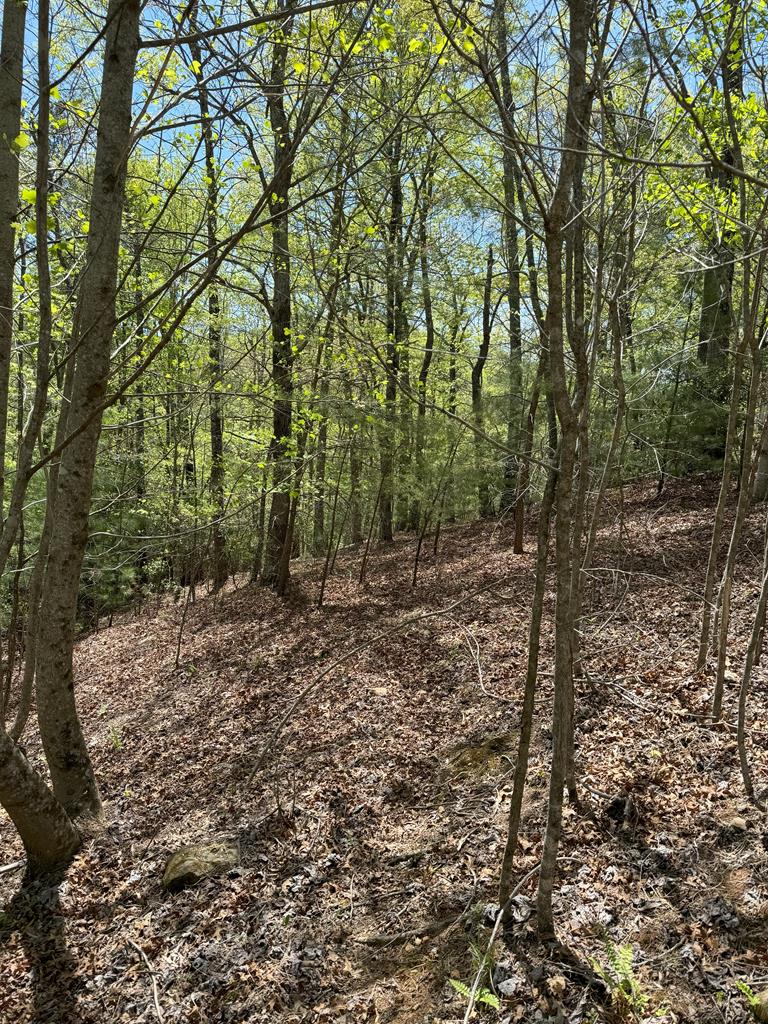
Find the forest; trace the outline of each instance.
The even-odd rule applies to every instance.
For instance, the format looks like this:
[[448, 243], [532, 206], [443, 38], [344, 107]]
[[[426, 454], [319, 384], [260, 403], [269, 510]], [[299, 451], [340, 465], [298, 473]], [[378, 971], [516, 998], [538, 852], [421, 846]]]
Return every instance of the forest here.
[[0, 0], [0, 1024], [243, 1024], [732, 1023], [768, 1020], [768, 355], [768, 5], [765, 0], [264, 0]]

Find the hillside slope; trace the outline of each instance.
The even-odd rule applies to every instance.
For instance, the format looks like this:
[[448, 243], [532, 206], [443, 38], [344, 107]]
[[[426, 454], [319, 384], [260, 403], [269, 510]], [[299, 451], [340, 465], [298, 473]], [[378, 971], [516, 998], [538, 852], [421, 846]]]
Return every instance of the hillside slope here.
[[[473, 981], [472, 945], [484, 950], [489, 930], [483, 908], [495, 899], [525, 665], [533, 554], [512, 555], [506, 526], [478, 524], [445, 531], [438, 556], [426, 551], [415, 591], [410, 589], [414, 541], [401, 541], [372, 555], [367, 585], [358, 585], [359, 551], [341, 555], [322, 610], [314, 606], [319, 565], [301, 567], [289, 602], [243, 584], [190, 605], [181, 637], [179, 668], [174, 667], [184, 604], [168, 602], [85, 638], [77, 649], [78, 701], [105, 799], [107, 827], [82, 849], [60, 893], [27, 913], [15, 896], [19, 872], [1, 874], [0, 1022], [111, 1020], [185, 1022], [460, 1022], [466, 1002], [448, 980]], [[702, 724], [712, 681], [692, 675], [714, 491], [704, 482], [681, 486], [659, 502], [642, 486], [613, 499], [586, 593], [588, 677], [577, 693], [578, 769], [588, 812], [568, 808], [557, 904], [561, 938], [583, 957], [606, 963], [611, 944], [633, 944], [634, 971], [657, 1019], [736, 1021], [749, 1016], [736, 977], [760, 988], [768, 979], [768, 875], [765, 827], [743, 798], [733, 737]], [[483, 1009], [489, 1020], [586, 1019], [598, 992], [587, 991], [568, 965], [539, 960], [535, 944], [520, 943], [516, 957], [499, 949], [494, 973], [503, 1010]], [[550, 625], [543, 639], [542, 677], [519, 864], [520, 876], [538, 862], [549, 759]], [[172, 896], [160, 886], [164, 863], [176, 847], [198, 841], [233, 841], [241, 862], [232, 872]], [[732, 668], [737, 672], [761, 561], [761, 509], [750, 517], [736, 597]], [[760, 785], [767, 776], [764, 667], [755, 675], [753, 765]], [[631, 824], [619, 828], [605, 808], [629, 789], [636, 809]], [[1, 819], [0, 867], [22, 856], [7, 820]], [[534, 881], [518, 899], [516, 935], [527, 936]], [[298, 695], [339, 657], [370, 640], [368, 648], [334, 668], [296, 705]], [[433, 612], [463, 601], [452, 610], [415, 621], [391, 636], [380, 636], [408, 615]], [[733, 680], [726, 698], [730, 718], [736, 709]], [[292, 711], [279, 737], [274, 729]]]

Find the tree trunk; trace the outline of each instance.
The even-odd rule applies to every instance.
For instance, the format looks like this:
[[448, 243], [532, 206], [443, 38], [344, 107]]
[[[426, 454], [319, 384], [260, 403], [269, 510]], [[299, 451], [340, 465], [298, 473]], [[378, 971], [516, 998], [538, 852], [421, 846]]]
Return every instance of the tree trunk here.
[[523, 428], [521, 300], [521, 272], [518, 242], [517, 181], [513, 131], [514, 102], [509, 69], [509, 48], [506, 23], [506, 0], [496, 0], [493, 13], [496, 21], [497, 59], [499, 71], [501, 100], [504, 108], [502, 115], [502, 173], [504, 204], [502, 219], [502, 232], [507, 282], [509, 357], [507, 419], [507, 445], [509, 452], [505, 458], [502, 509], [515, 508], [516, 522], [514, 549], [516, 553], [522, 553], [523, 478], [523, 459], [513, 454], [518, 448]]
[[742, 341], [737, 350], [733, 363], [732, 377], [733, 381], [726, 434], [725, 449], [719, 494], [713, 523], [703, 597], [702, 621], [697, 662], [697, 669], [702, 670], [706, 665], [713, 611], [713, 601], [723, 525], [732, 476], [733, 453], [736, 439], [740, 392], [742, 382], [745, 347], [746, 342]]
[[401, 334], [403, 293], [403, 202], [401, 166], [402, 131], [400, 127], [395, 134], [389, 156], [390, 200], [390, 214], [387, 239], [387, 296], [386, 329], [387, 335], [384, 425], [381, 435], [380, 469], [382, 482], [379, 506], [380, 540], [387, 542], [392, 541], [394, 533], [394, 475], [396, 436], [396, 401], [402, 342]]
[[550, 401], [550, 424], [549, 453], [554, 465], [548, 472], [546, 484], [539, 511], [534, 591], [529, 629], [528, 657], [517, 755], [509, 813], [507, 836], [500, 875], [498, 903], [502, 908], [506, 907], [513, 885], [513, 869], [518, 840], [522, 806], [527, 775], [539, 662], [541, 624], [543, 616], [549, 546], [551, 516], [557, 483], [556, 453], [557, 433], [554, 409]]
[[425, 344], [418, 379], [418, 399], [415, 444], [417, 470], [416, 491], [412, 504], [410, 523], [412, 529], [418, 529], [423, 497], [426, 491], [426, 411], [427, 405], [426, 396], [429, 373], [434, 353], [435, 334], [431, 286], [429, 270], [428, 219], [432, 201], [434, 169], [433, 155], [429, 153], [422, 196], [419, 211], [419, 253], [421, 280], [422, 301], [425, 321]]
[[763, 638], [763, 631], [768, 605], [768, 521], [766, 521], [762, 573], [762, 582], [745, 659], [739, 694], [737, 729], [737, 744], [741, 774], [748, 798], [762, 808], [763, 804], [756, 799], [747, 749], [746, 723], [748, 699], [750, 690], [752, 671], [759, 659]]
[[[743, 297], [744, 313], [744, 329], [751, 366], [750, 383], [743, 432], [741, 475], [742, 484], [740, 488], [735, 516], [725, 565], [718, 594], [717, 661], [716, 675], [712, 706], [712, 717], [717, 722], [721, 717], [726, 665], [728, 635], [730, 620], [732, 586], [740, 540], [749, 507], [755, 416], [761, 380], [761, 371], [759, 347], [754, 329], [754, 318], [750, 306], [750, 259], [743, 262], [744, 272]], [[755, 305], [762, 290], [762, 270], [759, 270], [755, 284]]]
[[28, 873], [32, 875], [49, 873], [67, 864], [77, 851], [80, 842], [78, 832], [66, 812], [5, 731], [0, 728], [0, 803], [14, 824], [23, 842], [28, 861]]
[[[291, 142], [285, 104], [285, 82], [288, 45], [282, 38], [274, 43], [270, 83], [268, 87], [267, 104], [272, 132], [275, 174], [271, 199], [273, 292], [271, 306], [273, 384], [275, 393], [273, 408], [273, 427], [270, 457], [273, 469], [273, 493], [269, 516], [261, 580], [282, 594], [287, 587], [289, 574], [281, 571], [284, 547], [290, 543], [289, 533], [291, 502], [290, 494], [293, 387], [293, 340], [291, 334], [292, 313], [288, 202], [292, 176], [292, 161], [285, 155], [290, 152]], [[285, 39], [290, 32], [290, 20], [285, 29]]]
[[101, 407], [106, 391], [115, 318], [116, 286], [126, 170], [130, 146], [132, 92], [138, 43], [139, 0], [111, 0], [108, 8], [98, 133], [89, 221], [90, 226], [85, 267], [79, 283], [79, 326], [73, 350], [76, 366], [72, 400], [67, 419], [67, 433], [72, 439], [61, 455], [52, 535], [43, 589], [37, 664], [38, 722], [56, 797], [70, 815], [100, 812], [100, 796], [75, 707], [72, 658], [79, 579], [87, 540], [91, 493], [102, 414]]
[[0, 47], [0, 514], [4, 507], [5, 464], [9, 382], [13, 328], [13, 302], [16, 225], [18, 214], [19, 173], [19, 156], [15, 141], [20, 133], [25, 25], [27, 4], [18, 0], [5, 0], [3, 9], [2, 40]]
[[482, 518], [490, 517], [493, 511], [484, 456], [484, 440], [482, 435], [484, 431], [483, 389], [483, 372], [488, 356], [491, 338], [492, 318], [492, 285], [494, 262], [493, 247], [489, 245], [484, 290], [482, 321], [482, 337], [478, 355], [472, 367], [471, 376], [471, 398], [474, 424], [476, 429], [474, 436], [476, 471], [478, 479], [478, 493], [479, 511]]
[[[211, 536], [213, 559], [213, 585], [218, 591], [228, 579], [226, 546], [223, 527], [225, 508], [224, 482], [225, 470], [223, 444], [222, 381], [222, 347], [219, 291], [214, 280], [207, 287], [208, 309], [208, 343], [209, 411], [211, 462], [209, 488], [213, 510]], [[197, 40], [189, 44], [194, 62], [204, 148], [207, 185], [206, 210], [206, 226], [208, 251], [207, 262], [208, 267], [217, 259], [218, 211], [219, 202], [218, 181], [210, 107], [202, 51]], [[190, 16], [190, 24], [194, 33], [197, 23], [197, 4], [196, 0]]]
[[[733, 238], [737, 232], [729, 220], [725, 219], [721, 225], [714, 224], [709, 253], [710, 265], [703, 271], [698, 354], [699, 360], [706, 365], [721, 366], [726, 360], [733, 328], [732, 297], [734, 274], [734, 259]], [[733, 98], [738, 98], [742, 92], [742, 53], [741, 32], [740, 28], [735, 39], [729, 38], [723, 42], [721, 61], [722, 89], [726, 107], [730, 109]], [[709, 173], [713, 183], [720, 191], [735, 191], [735, 179], [731, 172], [721, 167], [714, 167]], [[732, 166], [736, 161], [735, 145], [738, 141], [734, 139], [726, 142], [721, 153], [723, 163]]]
[[[563, 319], [564, 313], [562, 244], [575, 178], [583, 172], [587, 131], [591, 110], [592, 95], [587, 86], [586, 66], [589, 28], [592, 10], [587, 0], [569, 0], [568, 90], [566, 119], [559, 175], [545, 221], [545, 241], [547, 261], [548, 300], [545, 328], [550, 348], [550, 371], [553, 398], [561, 431], [560, 454], [556, 495], [555, 542], [556, 588], [554, 698], [552, 725], [552, 757], [546, 828], [539, 879], [537, 914], [539, 932], [545, 939], [555, 936], [552, 900], [561, 830], [563, 789], [569, 757], [570, 707], [573, 682], [573, 620], [571, 504], [579, 426], [577, 413], [569, 395], [563, 343]], [[577, 210], [574, 215], [581, 216], [583, 211]]]

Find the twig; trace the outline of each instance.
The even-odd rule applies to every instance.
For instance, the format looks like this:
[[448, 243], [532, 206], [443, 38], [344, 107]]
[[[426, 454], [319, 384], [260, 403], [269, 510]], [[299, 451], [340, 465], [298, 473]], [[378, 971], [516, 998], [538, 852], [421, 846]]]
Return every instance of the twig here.
[[412, 939], [436, 935], [462, 920], [466, 915], [466, 911], [456, 917], [446, 918], [424, 924], [396, 934], [386, 933], [375, 933], [354, 939], [354, 941], [364, 945], [375, 947], [384, 947], [406, 943]]
[[503, 922], [505, 911], [512, 901], [520, 892], [524, 886], [538, 871], [541, 863], [537, 863], [516, 885], [505, 902], [500, 908], [487, 946], [470, 990], [468, 1005], [464, 1018], [464, 1024], [469, 1024], [470, 1019], [476, 1002], [477, 994], [482, 978], [487, 966], [489, 953], [497, 937]]
[[23, 867], [26, 863], [26, 861], [22, 859], [8, 864], [4, 866], [0, 867], [0, 876], [5, 874], [10, 873]]
[[160, 1024], [164, 1024], [164, 1018], [159, 999], [159, 995], [156, 977], [147, 956], [141, 947], [134, 940], [128, 940], [130, 945], [138, 952], [144, 963], [151, 980], [154, 1006]]

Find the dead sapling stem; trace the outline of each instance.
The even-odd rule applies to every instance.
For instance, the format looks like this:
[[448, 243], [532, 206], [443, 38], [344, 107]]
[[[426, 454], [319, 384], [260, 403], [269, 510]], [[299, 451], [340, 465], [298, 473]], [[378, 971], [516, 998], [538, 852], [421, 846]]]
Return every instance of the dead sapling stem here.
[[339, 529], [337, 533], [333, 553], [329, 570], [329, 576], [333, 575], [335, 571], [335, 567], [342, 540], [351, 508], [351, 502], [347, 501], [345, 504], [345, 508]]
[[423, 543], [436, 506], [439, 499], [442, 507], [442, 499], [449, 475], [461, 437], [459, 437], [453, 447], [449, 456], [444, 465], [429, 507], [425, 512], [422, 523], [422, 528], [419, 534], [415, 553], [411, 587], [412, 591], [416, 587], [420, 555]]
[[359, 574], [359, 583], [363, 584], [365, 581], [367, 562], [378, 510], [385, 481], [384, 475], [381, 475], [377, 492], [371, 513], [369, 526]]
[[[337, 476], [333, 499], [328, 541], [317, 604], [318, 608], [322, 607], [329, 571], [332, 571], [331, 564], [331, 558], [335, 562], [334, 542], [335, 538], [335, 531], [339, 497], [344, 466], [351, 445], [347, 444], [342, 455]], [[344, 527], [344, 523], [342, 523], [342, 532]], [[349, 507], [348, 503], [347, 512]]]
[[129, 940], [129, 945], [137, 951], [143, 962], [150, 978], [152, 988], [153, 1002], [156, 1015], [160, 1024], [164, 1024], [164, 1016], [160, 1002], [158, 986], [156, 976], [146, 954], [140, 946], [134, 940]]

